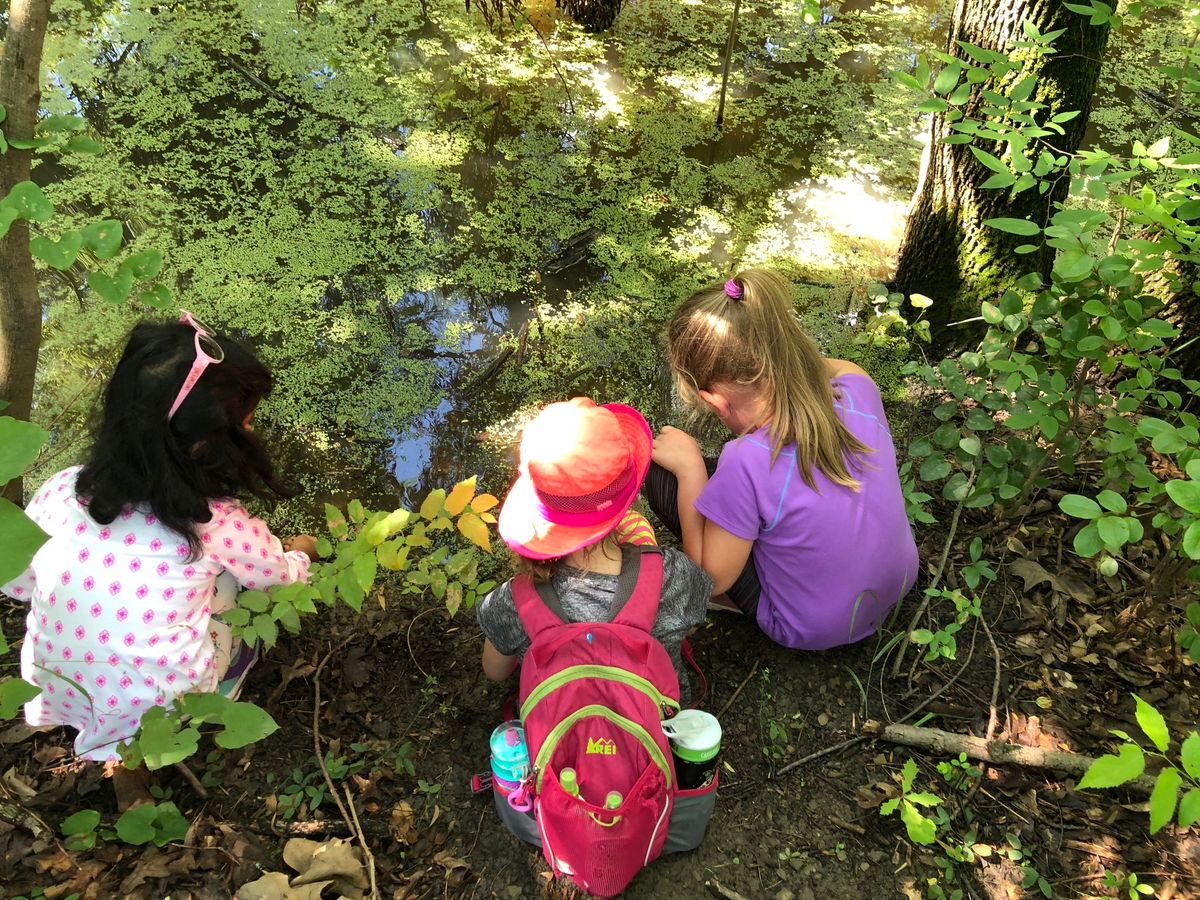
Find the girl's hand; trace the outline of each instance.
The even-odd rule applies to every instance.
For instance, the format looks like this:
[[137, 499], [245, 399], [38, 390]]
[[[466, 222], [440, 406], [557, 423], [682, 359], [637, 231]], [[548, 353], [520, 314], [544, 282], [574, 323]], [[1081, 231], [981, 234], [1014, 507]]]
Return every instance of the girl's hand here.
[[283, 543], [284, 549], [288, 551], [297, 550], [303, 552], [312, 560], [317, 560], [318, 556], [315, 537], [311, 535], [303, 534], [287, 538]]
[[706, 471], [703, 457], [698, 444], [690, 435], [679, 429], [666, 425], [653, 441], [652, 460], [679, 478], [683, 477], [698, 470], [701, 474]]

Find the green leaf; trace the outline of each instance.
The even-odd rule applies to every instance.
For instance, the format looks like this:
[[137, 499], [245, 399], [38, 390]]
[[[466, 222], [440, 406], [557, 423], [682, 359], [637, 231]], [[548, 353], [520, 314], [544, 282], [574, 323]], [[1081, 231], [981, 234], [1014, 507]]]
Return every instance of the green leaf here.
[[1106, 509], [1110, 511], [1123, 514], [1127, 509], [1127, 505], [1125, 499], [1119, 494], [1111, 490], [1107, 489], [1100, 492], [1096, 498], [1097, 502]]
[[22, 181], [15, 185], [7, 196], [0, 200], [0, 207], [6, 207], [15, 212], [17, 217], [30, 221], [44, 223], [50, 220], [54, 213], [54, 206], [39, 186], [30, 181]]
[[3, 551], [0, 555], [0, 585], [9, 582], [24, 572], [40, 547], [48, 540], [49, 536], [20, 509], [8, 500], [0, 497], [0, 547]]
[[910, 789], [917, 774], [917, 764], [911, 757], [907, 759], [902, 768], [902, 789], [905, 793]]
[[99, 142], [87, 135], [75, 135], [67, 143], [65, 149], [70, 152], [93, 155], [102, 153], [104, 148]]
[[1175, 479], [1167, 482], [1165, 486], [1167, 494], [1177, 506], [1191, 513], [1200, 514], [1200, 482], [1192, 481], [1184, 481]]
[[1176, 769], [1169, 767], [1161, 771], [1157, 778], [1149, 800], [1151, 833], [1155, 833], [1171, 821], [1175, 812], [1179, 788], [1182, 783], [1182, 778]]
[[140, 292], [138, 296], [139, 302], [158, 310], [164, 310], [170, 308], [172, 304], [173, 296], [169, 288], [162, 284], [157, 284], [148, 290]]
[[12, 677], [0, 682], [0, 721], [13, 718], [24, 704], [41, 693], [41, 689], [17, 677]]
[[1042, 230], [1040, 226], [1033, 222], [1026, 219], [1008, 218], [1001, 217], [984, 220], [983, 224], [1004, 232], [1025, 236], [1039, 234]]
[[92, 250], [99, 259], [104, 260], [112, 258], [119, 250], [123, 235], [123, 227], [120, 221], [112, 219], [91, 223], [82, 229], [85, 245]]
[[221, 718], [226, 729], [216, 736], [215, 741], [218, 745], [227, 749], [236, 749], [261, 740], [278, 730], [278, 724], [266, 711], [252, 703], [236, 702], [227, 707]]
[[934, 842], [936, 835], [936, 825], [933, 820], [925, 816], [911, 803], [906, 800], [901, 804], [900, 816], [905, 825], [909, 837], [915, 844], [928, 845]]
[[37, 131], [41, 132], [58, 133], [77, 131], [84, 127], [85, 123], [84, 119], [77, 115], [52, 115], [37, 123]]
[[1136, 709], [1135, 713], [1137, 721], [1142, 730], [1155, 746], [1162, 752], [1166, 752], [1169, 745], [1169, 730], [1164, 718], [1155, 708], [1134, 694]]
[[[1010, 174], [1009, 166], [993, 155], [973, 145], [969, 147], [970, 152], [986, 167], [997, 173]], [[1039, 228], [1032, 232], [1025, 232], [1031, 234], [1036, 233], [1041, 230]], [[1003, 220], [1006, 221], [1014, 221], [1023, 222], [1026, 220]], [[989, 220], [983, 224], [990, 224]], [[1023, 233], [1018, 231], [1013, 233]]]
[[133, 254], [124, 260], [119, 268], [118, 279], [126, 272], [130, 273], [134, 282], [152, 279], [160, 272], [163, 264], [163, 255], [161, 251], [156, 249], [151, 249]]
[[1144, 754], [1140, 747], [1131, 743], [1125, 743], [1120, 748], [1118, 756], [1103, 755], [1092, 764], [1078, 784], [1076, 789], [1097, 788], [1110, 788], [1124, 784], [1138, 777], [1143, 773], [1145, 766]]
[[1091, 274], [1094, 262], [1091, 256], [1079, 249], [1069, 249], [1058, 253], [1053, 266], [1053, 270], [1061, 280], [1068, 282], [1074, 282], [1082, 280]]
[[933, 88], [934, 93], [944, 95], [949, 93], [957, 84], [962, 71], [962, 65], [957, 63], [946, 64], [939, 73], [934, 83]]
[[238, 594], [237, 599], [238, 605], [257, 613], [265, 612], [269, 607], [271, 602], [269, 597], [265, 592], [258, 590], [245, 590]]
[[1096, 519], [1102, 515], [1102, 511], [1099, 505], [1092, 499], [1078, 494], [1066, 494], [1059, 502], [1060, 509], [1067, 514], [1075, 518], [1090, 520]]
[[1093, 557], [1105, 547], [1095, 523], [1090, 523], [1078, 532], [1073, 541], [1073, 546], [1077, 554], [1085, 558]]
[[49, 438], [49, 433], [40, 427], [30, 422], [15, 419], [9, 416], [0, 416], [0, 486], [22, 474], [36, 458], [41, 448]]
[[99, 297], [109, 303], [121, 303], [128, 297], [133, 285], [133, 277], [131, 271], [122, 267], [115, 278], [99, 271], [94, 271], [88, 274], [88, 284]]
[[1178, 818], [1180, 826], [1186, 829], [1200, 819], [1200, 788], [1193, 788], [1188, 791], [1180, 802]]
[[1125, 519], [1114, 516], [1100, 516], [1095, 522], [1098, 533], [1106, 548], [1112, 552], [1116, 552], [1130, 539], [1130, 531], [1129, 526]]
[[116, 824], [117, 835], [124, 842], [136, 845], [146, 844], [152, 841], [160, 847], [172, 842], [182, 840], [188, 832], [189, 823], [172, 801], [155, 804], [145, 804], [133, 807], [121, 815]]
[[275, 620], [268, 613], [259, 613], [253, 617], [252, 627], [268, 649], [274, 647], [278, 638], [278, 628]]
[[951, 465], [949, 461], [942, 457], [929, 457], [922, 465], [919, 472], [920, 478], [924, 481], [937, 481], [947, 476], [951, 469]]
[[1200, 781], [1200, 734], [1193, 730], [1183, 742], [1180, 749], [1180, 759], [1184, 769], [1193, 779]]
[[99, 811], [92, 809], [85, 809], [77, 812], [63, 821], [60, 826], [60, 833], [66, 836], [86, 834], [94, 830], [100, 821], [101, 815]]
[[377, 560], [374, 553], [366, 553], [356, 558], [353, 563], [354, 575], [364, 594], [370, 590], [374, 584], [377, 572]]
[[352, 570], [348, 568], [338, 573], [336, 581], [338, 591], [345, 603], [356, 611], [361, 610], [362, 603], [365, 598], [365, 594]]
[[52, 267], [61, 270], [67, 269], [74, 263], [83, 244], [83, 235], [79, 230], [66, 233], [57, 243], [41, 234], [30, 239], [30, 253], [35, 257], [42, 260]]

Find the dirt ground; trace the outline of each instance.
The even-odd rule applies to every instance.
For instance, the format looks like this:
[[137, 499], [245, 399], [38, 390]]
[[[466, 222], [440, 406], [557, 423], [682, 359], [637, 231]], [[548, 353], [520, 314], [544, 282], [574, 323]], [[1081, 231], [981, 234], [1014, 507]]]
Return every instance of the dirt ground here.
[[[934, 768], [940, 758], [878, 741], [837, 746], [860, 735], [865, 720], [895, 721], [928, 700], [916, 722], [960, 733], [985, 734], [994, 690], [999, 736], [1024, 744], [1092, 754], [1111, 752], [1107, 728], [1134, 730], [1132, 691], [1161, 708], [1177, 734], [1197, 722], [1197, 669], [1182, 659], [1173, 639], [1182, 591], [1157, 599], [1143, 590], [1122, 593], [1075, 570], [1060, 549], [1066, 523], [1043, 502], [1017, 522], [989, 522], [966, 513], [950, 556], [962, 555], [971, 535], [983, 536], [1000, 575], [984, 596], [986, 627], [965, 625], [955, 662], [905, 664], [892, 679], [884, 638], [826, 653], [795, 653], [776, 647], [740, 616], [715, 612], [692, 644], [709, 683], [704, 707], [719, 714], [724, 728], [721, 791], [706, 840], [698, 851], [663, 858], [641, 873], [624, 895], [630, 898], [712, 896], [756, 898], [923, 896], [944, 852], [911, 844], [896, 816], [881, 817], [877, 807], [895, 792], [901, 766], [911, 755], [919, 764], [918, 786], [944, 796], [956, 836], [975, 830], [976, 861], [956, 866], [955, 887], [969, 897], [1042, 896], [1036, 887], [1022, 889], [1026, 874], [1000, 851], [1016, 837], [1053, 896], [1113, 896], [1100, 881], [1106, 869], [1137, 874], [1164, 898], [1200, 896], [1200, 838], [1166, 829], [1149, 838], [1144, 797], [1120, 792], [1074, 792], [1072, 779], [1034, 768], [987, 769], [975, 791], [953, 790]], [[162, 772], [158, 781], [194, 824], [185, 842], [150, 850], [102, 841], [93, 851], [72, 854], [16, 825], [0, 823], [0, 891], [4, 896], [89, 897], [225, 897], [266, 871], [284, 871], [279, 853], [288, 837], [300, 832], [317, 841], [347, 834], [329, 797], [314, 811], [287, 798], [323, 785], [314, 753], [313, 712], [320, 664], [320, 732], [334, 776], [356, 797], [384, 898], [574, 896], [571, 887], [551, 880], [540, 852], [517, 841], [497, 821], [488, 796], [471, 796], [469, 776], [487, 769], [487, 739], [512, 689], [486, 683], [477, 664], [481, 638], [471, 616], [414, 606], [412, 597], [388, 596], [385, 607], [369, 600], [362, 616], [328, 614], [298, 639], [282, 641], [253, 673], [245, 696], [266, 706], [282, 727], [254, 748], [194, 758], [194, 772], [208, 787], [206, 800], [174, 769]], [[94, 769], [69, 763], [70, 738], [63, 730], [32, 734], [18, 721], [0, 733], [0, 770], [5, 792], [53, 827], [74, 810], [91, 806], [114, 819], [111, 790]], [[921, 549], [928, 567], [940, 556], [943, 536], [931, 534]], [[5, 633], [19, 634], [19, 610], [5, 607]], [[786, 764], [836, 746], [832, 751], [781, 774]], [[899, 618], [906, 621], [916, 604], [914, 593]], [[1057, 576], [1039, 580], [1042, 565]]]

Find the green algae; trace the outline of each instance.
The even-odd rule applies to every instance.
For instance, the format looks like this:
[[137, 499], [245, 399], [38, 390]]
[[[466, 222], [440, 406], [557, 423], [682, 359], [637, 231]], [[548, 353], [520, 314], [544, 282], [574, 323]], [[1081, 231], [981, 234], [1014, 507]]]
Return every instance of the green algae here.
[[[940, 42], [938, 12], [923, 6], [847, 12], [826, 25], [808, 26], [791, 3], [743, 17], [723, 134], [713, 126], [730, 3], [648, 0], [627, 7], [610, 33], [590, 36], [566, 21], [539, 37], [527, 22], [493, 33], [451, 0], [418, 4], [322, 2], [302, 18], [284, 0], [223, 0], [202, 10], [135, 1], [97, 17], [89, 6], [65, 4], [48, 49], [47, 107], [68, 110], [78, 96], [108, 152], [71, 163], [51, 186], [55, 200], [81, 219], [99, 210], [131, 223], [135, 247], [158, 246], [166, 254], [165, 278], [188, 309], [252, 342], [276, 372], [279, 388], [261, 413], [262, 426], [312, 495], [392, 497], [400, 490], [387, 472], [405, 435], [434, 431], [441, 449], [427, 451], [432, 480], [447, 481], [480, 469], [503, 481], [507, 461], [476, 434], [498, 435], [524, 411], [577, 392], [638, 405], [659, 423], [677, 418], [661, 359], [660, 329], [677, 301], [737, 266], [775, 264], [796, 279], [805, 324], [830, 353], [864, 358], [849, 338], [865, 286], [887, 262], [894, 237], [860, 231], [859, 221], [898, 216], [914, 182], [920, 146], [909, 97], [880, 75]], [[67, 441], [89, 402], [87, 378], [110, 363], [135, 312], [75, 300], [77, 288], [46, 278], [49, 316], [37, 414], [50, 421], [82, 386], [84, 396], [59, 423], [65, 462], [80, 445]], [[517, 350], [521, 323], [533, 317], [522, 347], [474, 397], [458, 397], [457, 388], [504, 346]], [[543, 272], [565, 241], [591, 229], [596, 233], [582, 262], [557, 276]], [[895, 356], [875, 350], [866, 363], [883, 385], [898, 384]], [[885, 197], [849, 220], [831, 214], [869, 194]], [[302, 522], [304, 504], [292, 504], [283, 514]]]

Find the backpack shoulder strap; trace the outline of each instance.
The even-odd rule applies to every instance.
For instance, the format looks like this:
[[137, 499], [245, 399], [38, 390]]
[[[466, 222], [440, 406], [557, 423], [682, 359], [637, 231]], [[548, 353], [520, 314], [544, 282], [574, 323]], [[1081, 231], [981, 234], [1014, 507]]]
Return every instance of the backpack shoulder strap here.
[[651, 631], [657, 616], [661, 596], [663, 572], [663, 559], [661, 547], [622, 544], [623, 561], [616, 591], [615, 614], [611, 622], [637, 627], [647, 632]]
[[532, 640], [542, 631], [560, 625], [568, 621], [557, 595], [550, 582], [539, 582], [534, 580], [531, 573], [525, 572], [512, 580], [512, 593], [516, 609], [523, 626]]

